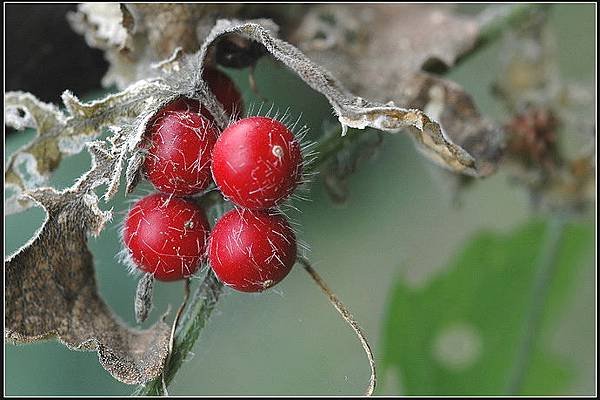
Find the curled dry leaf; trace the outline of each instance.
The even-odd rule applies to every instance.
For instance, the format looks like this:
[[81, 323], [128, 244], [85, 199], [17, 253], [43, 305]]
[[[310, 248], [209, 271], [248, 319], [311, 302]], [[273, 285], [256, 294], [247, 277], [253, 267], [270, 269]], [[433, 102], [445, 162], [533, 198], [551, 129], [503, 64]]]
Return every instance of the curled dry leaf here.
[[326, 97], [330, 103], [342, 126], [342, 135], [348, 127], [362, 129], [370, 127], [389, 132], [404, 130], [410, 133], [420, 148], [424, 150], [430, 159], [455, 172], [470, 175], [478, 175], [475, 160], [463, 149], [450, 140], [437, 122], [432, 120], [420, 110], [399, 108], [390, 103], [386, 104], [368, 101], [352, 94], [328, 71], [312, 61], [298, 49], [290, 44], [273, 36], [270, 31], [257, 23], [232, 20], [218, 20], [200, 51], [199, 57], [203, 59], [209, 44], [221, 35], [232, 33], [237, 33], [257, 41], [264, 45], [271, 55], [292, 70], [309, 86]]
[[227, 16], [235, 13], [242, 6], [233, 4], [190, 4], [133, 3], [125, 5], [133, 18], [135, 25], [135, 32], [144, 34], [148, 41], [148, 45], [158, 60], [168, 57], [176, 47], [181, 47], [187, 54], [196, 51], [200, 46], [202, 39], [197, 33], [198, 28], [206, 25], [211, 26], [214, 22], [215, 15]]
[[[273, 56], [293, 70], [309, 85], [327, 97], [334, 108], [343, 127], [363, 128], [369, 126], [386, 131], [407, 130], [413, 135], [420, 149], [434, 161], [453, 171], [470, 175], [479, 175], [473, 158], [450, 139], [451, 135], [420, 111], [371, 102], [352, 95], [326, 70], [318, 65], [323, 65], [361, 95], [369, 98], [390, 100], [416, 108], [396, 93], [424, 64], [437, 60], [450, 66], [459, 55], [470, 49], [477, 39], [478, 25], [474, 20], [456, 16], [438, 7], [420, 6], [372, 6], [338, 5], [310, 7], [308, 12], [300, 14], [304, 21], [291, 37], [316, 63], [288, 43], [274, 37], [273, 32], [263, 29], [265, 23], [243, 26], [236, 20], [220, 20], [215, 28], [206, 34], [214, 8], [201, 5], [126, 5], [129, 15], [133, 21], [133, 29], [128, 23], [130, 33], [142, 37], [143, 47], [153, 47], [152, 63], [171, 54], [179, 47], [189, 51], [203, 41], [200, 57], [204, 60], [208, 53], [208, 46], [225, 33], [237, 33], [262, 43]], [[81, 7], [77, 16], [70, 17], [75, 29], [85, 35], [97, 35], [98, 27], [84, 25], [80, 21], [95, 20], [93, 11]], [[163, 35], [155, 35], [159, 30], [155, 20], [159, 14], [165, 14], [175, 21]], [[219, 15], [232, 15], [241, 11], [239, 7], [218, 7]], [[148, 60], [135, 59], [133, 66], [150, 65]], [[318, 44], [324, 32], [333, 32], [324, 43]], [[195, 24], [197, 37], [192, 37], [190, 27]], [[178, 41], [174, 40], [171, 31], [179, 32]], [[104, 46], [108, 56], [115, 49]], [[123, 82], [129, 82], [124, 72], [120, 77]], [[135, 78], [140, 76], [138, 72], [128, 75]], [[391, 53], [399, 55], [390, 60]], [[113, 67], [118, 63], [110, 61]]]
[[97, 199], [93, 193], [83, 193], [75, 189], [58, 192], [50, 187], [29, 192], [28, 196], [46, 210], [47, 218], [37, 235], [22, 249], [6, 261], [6, 282], [5, 293], [6, 315], [6, 336], [11, 342], [24, 343], [55, 337], [71, 349], [78, 350], [97, 351], [101, 365], [116, 378], [124, 383], [133, 384], [142, 383], [152, 379], [159, 374], [167, 354], [169, 335], [169, 326], [161, 321], [148, 330], [140, 331], [128, 328], [117, 319], [98, 295], [94, 274], [92, 255], [87, 247], [87, 234], [97, 235], [111, 216], [111, 212], [102, 212], [97, 207]]
[[82, 104], [74, 95], [67, 91], [63, 93], [62, 97], [67, 113], [60, 110], [54, 105], [41, 102], [33, 94], [18, 92], [9, 92], [5, 94], [5, 125], [21, 130], [27, 128], [34, 128], [38, 134], [32, 141], [15, 152], [7, 160], [5, 170], [5, 181], [7, 189], [12, 191], [5, 201], [5, 209], [8, 214], [19, 212], [31, 205], [28, 200], [19, 198], [22, 191], [36, 188], [45, 185], [64, 157], [81, 152], [85, 143], [98, 137], [104, 127], [123, 123], [145, 111], [150, 104], [145, 100], [156, 95], [163, 89], [156, 81], [143, 81], [123, 92], [108, 96], [103, 99]]
[[313, 6], [290, 40], [316, 61], [336, 74], [353, 90], [363, 96], [383, 101], [396, 100], [404, 102], [406, 98], [398, 99], [397, 92], [414, 73], [424, 69], [431, 69], [435, 63], [445, 67], [452, 66], [459, 56], [467, 52], [475, 45], [479, 32], [479, 24], [475, 18], [455, 15], [448, 6], [418, 4], [336, 5]]
[[[128, 328], [113, 314], [98, 294], [95, 282], [92, 255], [87, 247], [87, 234], [98, 235], [112, 214], [100, 210], [94, 189], [101, 185], [107, 186], [103, 196], [107, 202], [118, 190], [125, 161], [136, 160], [147, 125], [162, 106], [181, 94], [186, 86], [169, 86], [167, 80], [150, 80], [137, 83], [126, 90], [97, 101], [82, 103], [67, 91], [63, 95], [66, 113], [53, 106], [42, 103], [29, 94], [9, 93], [5, 95], [8, 125], [20, 128], [30, 127], [39, 130], [36, 138], [9, 158], [6, 177], [14, 177], [9, 183], [21, 191], [28, 202], [38, 203], [48, 214], [41, 228], [31, 240], [6, 261], [6, 338], [12, 342], [25, 343], [55, 337], [71, 349], [97, 351], [103, 367], [117, 379], [127, 384], [143, 384], [157, 377], [161, 372], [168, 353], [170, 332], [169, 326], [161, 321], [148, 330], [141, 331]], [[74, 153], [83, 147], [82, 142], [92, 156], [92, 167], [70, 187], [61, 192], [41, 185], [58, 165], [62, 156]], [[52, 168], [36, 169], [46, 165], [49, 155], [46, 150], [52, 143], [60, 151]], [[21, 172], [19, 160], [29, 153], [31, 175], [44, 177], [37, 180]], [[89, 142], [106, 127], [111, 133], [106, 139]], [[201, 92], [194, 97], [208, 105]], [[188, 69], [181, 72], [191, 75]], [[127, 181], [128, 188], [134, 183]]]
[[[457, 84], [425, 72], [433, 70], [444, 71], [475, 46], [480, 32], [480, 19], [469, 16], [462, 16], [452, 13], [451, 7], [427, 5], [388, 4], [374, 5], [317, 5], [311, 8], [289, 39], [312, 59], [332, 72], [354, 92], [360, 96], [385, 102], [392, 101], [410, 108], [420, 109], [443, 127], [442, 136], [447, 135], [447, 142], [454, 143], [468, 152], [475, 160], [476, 168], [465, 168], [463, 163], [452, 160], [462, 158], [459, 153], [440, 161], [440, 155], [453, 148], [441, 140], [442, 146], [428, 143], [428, 135], [416, 133], [418, 147], [427, 156], [456, 172], [465, 172], [469, 175], [487, 176], [495, 172], [504, 148], [504, 135], [502, 130], [481, 116], [470, 96]], [[336, 167], [326, 171], [331, 182], [345, 177], [336, 175]]]
[[475, 157], [479, 176], [488, 176], [495, 173], [503, 156], [506, 143], [506, 137], [503, 129], [480, 115], [472, 98], [456, 83], [425, 73], [416, 73], [404, 88], [405, 92], [412, 93], [411, 106], [422, 110], [442, 125], [454, 142], [458, 144], [468, 152]]
[[[470, 97], [458, 85], [420, 72], [436, 66], [449, 66], [475, 45], [479, 32], [478, 19], [453, 14], [449, 7], [418, 5], [314, 5], [285, 18], [286, 26], [283, 32], [309, 56], [275, 37], [278, 27], [263, 20], [259, 24], [270, 32], [258, 28], [235, 26], [240, 21], [227, 21], [209, 32], [216, 14], [211, 6], [193, 5], [121, 5], [123, 25], [139, 47], [128, 52], [128, 59], [121, 63], [115, 56], [122, 53], [122, 46], [105, 46], [106, 40], [94, 41], [96, 47], [104, 48], [112, 67], [106, 78], [121, 87], [140, 77], [155, 76], [157, 56], [173, 55], [175, 62], [166, 62], [165, 67], [178, 67], [178, 59], [186, 51], [194, 50], [199, 42], [205, 43], [200, 55], [204, 63], [213, 63], [210, 45], [227, 33], [239, 34], [262, 43], [272, 55], [297, 73], [305, 82], [328, 98], [341, 122], [344, 134], [347, 127], [364, 128], [368, 126], [391, 132], [402, 130], [412, 135], [419, 150], [431, 160], [453, 172], [470, 176], [487, 176], [495, 171], [505, 142], [502, 131], [481, 117]], [[102, 13], [82, 7], [71, 19], [75, 29], [86, 36], [98, 37], [99, 24], [85, 25], [82, 21], [97, 21]], [[263, 12], [279, 15], [274, 7], [264, 6], [218, 8], [221, 16], [238, 14], [259, 15]], [[336, 164], [324, 169], [329, 187], [343, 188], [349, 170]], [[158, 25], [154, 22], [158, 14], [165, 14], [175, 21], [164, 35], [156, 35]], [[327, 70], [332, 72], [353, 91], [363, 97], [391, 103], [386, 104], [367, 101], [348, 92]], [[351, 158], [362, 159], [372, 153], [370, 145], [361, 156], [363, 146], [356, 146]], [[127, 170], [137, 182], [136, 170]], [[178, 40], [174, 40], [171, 31], [179, 33]], [[196, 24], [196, 36], [192, 35], [191, 27]], [[117, 70], [125, 65], [130, 72]], [[395, 107], [393, 102], [409, 108]], [[346, 197], [343, 189], [338, 197]], [[432, 111], [438, 115], [428, 115]]]

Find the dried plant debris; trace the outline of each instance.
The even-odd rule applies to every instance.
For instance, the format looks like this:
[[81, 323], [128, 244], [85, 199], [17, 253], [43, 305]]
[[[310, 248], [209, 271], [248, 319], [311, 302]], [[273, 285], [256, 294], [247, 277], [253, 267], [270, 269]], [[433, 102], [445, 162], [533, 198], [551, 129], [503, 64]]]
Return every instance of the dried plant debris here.
[[[297, 27], [288, 38], [317, 63], [311, 66], [321, 65], [331, 71], [352, 90], [364, 97], [409, 106], [408, 110], [375, 109], [371, 112], [364, 111], [358, 115], [350, 115], [354, 100], [362, 109], [375, 108], [384, 104], [366, 102], [342, 92], [344, 99], [334, 96], [335, 92], [327, 94], [326, 86], [338, 86], [330, 75], [320, 82], [311, 82], [310, 75], [320, 69], [302, 68], [308, 58], [298, 51], [291, 51], [271, 40], [278, 48], [269, 49], [270, 53], [300, 75], [308, 84], [328, 97], [336, 109], [346, 100], [347, 115], [338, 114], [343, 125], [361, 128], [370, 125], [386, 130], [397, 130], [399, 126], [416, 125], [423, 134], [413, 132], [425, 154], [442, 165], [467, 174], [480, 176], [490, 170], [489, 166], [478, 172], [472, 158], [454, 145], [454, 137], [463, 134], [450, 129], [442, 131], [422, 120], [421, 113], [410, 110], [417, 107], [411, 93], [403, 89], [412, 81], [413, 75], [424, 67], [438, 63], [449, 66], [461, 55], [471, 49], [477, 40], [479, 23], [476, 18], [454, 15], [448, 7], [416, 5], [319, 5], [310, 7], [298, 14]], [[194, 5], [193, 10], [186, 11], [189, 17], [176, 19], [183, 24], [196, 23], [197, 38], [190, 38], [189, 29], [172, 27], [185, 32], [183, 41], [211, 43], [215, 40], [210, 37], [206, 27], [212, 25], [211, 17], [256, 12], [256, 7], [245, 8]], [[149, 60], [134, 59], [130, 64], [139, 67], [146, 64], [143, 74], [147, 78], [150, 59], [155, 63], [157, 54], [165, 56], [176, 50], [174, 45], [164, 46], [152, 39], [149, 31], [153, 25], [145, 21], [152, 14], [143, 7], [136, 11], [137, 4], [125, 7], [135, 24], [151, 27], [129, 30], [142, 38], [142, 42], [155, 47]], [[94, 19], [94, 9], [80, 8], [78, 15], [71, 18], [76, 30], [87, 35], [94, 35], [97, 29], [74, 22]], [[229, 32], [236, 32], [262, 43], [264, 39], [257, 30], [252, 34], [230, 27]], [[481, 134], [490, 124], [486, 121], [480, 121], [480, 117], [474, 108], [472, 125], [482, 126]], [[124, 83], [138, 77], [139, 73], [122, 73], [120, 78]], [[168, 7], [149, 6], [157, 13], [167, 12]], [[295, 59], [296, 66], [286, 64], [285, 57]], [[171, 11], [175, 15], [182, 13], [177, 7]], [[193, 49], [193, 45], [186, 45], [185, 50]], [[106, 49], [108, 58], [113, 50]], [[207, 52], [202, 57], [209, 57], [211, 53]], [[165, 41], [171, 36], [165, 33]], [[157, 46], [164, 50], [157, 52]], [[491, 134], [497, 136], [497, 129]], [[266, 12], [270, 7], [264, 6]], [[291, 24], [289, 17], [285, 20]]]
[[[505, 139], [501, 128], [481, 116], [471, 97], [457, 84], [425, 72], [434, 70], [442, 71], [453, 65], [456, 60], [473, 48], [478, 38], [480, 23], [478, 18], [453, 14], [451, 8], [438, 5], [335, 5], [331, 4], [312, 7], [290, 39], [313, 60], [333, 73], [353, 91], [360, 96], [385, 102], [390, 101], [411, 108], [423, 110], [431, 120], [438, 122], [443, 128], [443, 134], [449, 141], [461, 147], [475, 159], [476, 167], [463, 170], [469, 176], [487, 176], [495, 172], [503, 152]], [[422, 143], [417, 146], [430, 158], [447, 167], [447, 160], [440, 160], [440, 148]], [[331, 188], [336, 178], [335, 165], [326, 174]], [[468, 182], [464, 176], [456, 176], [453, 180]], [[463, 168], [455, 165], [449, 169], [455, 171]]]
[[[179, 71], [186, 77], [142, 81], [121, 92], [97, 101], [82, 103], [67, 91], [63, 96], [66, 112], [38, 101], [32, 95], [21, 93], [6, 93], [7, 124], [19, 128], [31, 127], [39, 131], [32, 143], [17, 151], [9, 160], [6, 171], [8, 183], [22, 192], [25, 203], [37, 203], [47, 211], [47, 219], [35, 237], [6, 261], [6, 337], [13, 342], [26, 343], [55, 336], [70, 348], [82, 350], [97, 350], [103, 367], [121, 381], [130, 384], [142, 384], [160, 375], [168, 351], [169, 327], [162, 321], [145, 331], [132, 330], [123, 325], [110, 311], [96, 291], [92, 256], [86, 244], [87, 234], [98, 235], [112, 214], [100, 211], [94, 189], [101, 185], [107, 186], [103, 196], [107, 202], [118, 190], [125, 161], [136, 163], [128, 171], [137, 166], [146, 127], [160, 108], [178, 96], [185, 95], [199, 99], [213, 113], [222, 113], [217, 120], [225, 120], [224, 111], [210, 92], [201, 90], [195, 94], [186, 91], [203, 84], [189, 80], [199, 66], [189, 59]], [[58, 164], [62, 156], [78, 151], [85, 146], [92, 156], [92, 167], [70, 187], [61, 192], [49, 187], [41, 187]], [[46, 167], [49, 146], [55, 146], [58, 152], [51, 167]], [[105, 127], [110, 133], [106, 140], [91, 141]], [[22, 174], [22, 159], [28, 160], [29, 175]]]
[[198, 50], [204, 38], [197, 34], [197, 28], [204, 26], [211, 27], [217, 16], [223, 17], [232, 15], [241, 8], [240, 4], [169, 4], [153, 3], [145, 4], [131, 3], [124, 6], [131, 14], [135, 24], [134, 33], [144, 33], [148, 39], [148, 43], [157, 59], [163, 59], [170, 55], [176, 47], [181, 47], [185, 52], [190, 53]]
[[267, 16], [281, 22], [282, 31], [287, 34], [295, 29], [303, 15], [313, 6], [309, 4], [187, 4], [93, 3], [78, 4], [78, 10], [67, 15], [71, 27], [78, 33], [84, 36], [89, 46], [103, 50], [110, 66], [102, 82], [105, 87], [116, 86], [120, 91], [136, 81], [152, 76], [151, 65], [171, 55], [177, 47], [189, 54], [197, 51], [214, 25], [217, 19], [234, 17], [252, 19]]
[[555, 39], [542, 18], [532, 20], [520, 31], [511, 32], [505, 39], [501, 63], [501, 71], [494, 85], [495, 93], [505, 106], [511, 116], [505, 124], [507, 139], [505, 166], [510, 174], [512, 181], [528, 189], [533, 207], [539, 210], [569, 213], [580, 213], [593, 204], [596, 197], [595, 178], [595, 147], [596, 143], [593, 101], [593, 89], [566, 83], [561, 79], [555, 46]]
[[126, 91], [87, 103], [82, 103], [67, 90], [62, 97], [67, 112], [59, 110], [56, 106], [41, 102], [31, 94], [19, 92], [9, 92], [5, 94], [5, 125], [18, 129], [33, 128], [37, 133], [35, 138], [8, 158], [5, 168], [5, 179], [6, 187], [10, 192], [5, 202], [5, 209], [8, 214], [21, 211], [30, 205], [29, 201], [19, 198], [22, 191], [44, 186], [53, 172], [59, 165], [63, 157], [81, 152], [85, 143], [98, 137], [104, 128], [124, 123], [145, 112], [150, 105], [147, 101], [161, 94], [168, 96], [164, 92], [165, 87], [153, 81], [145, 81], [133, 86]]
[[[506, 144], [506, 137], [502, 128], [481, 116], [472, 98], [456, 83], [425, 73], [416, 73], [403, 89], [401, 93], [410, 93], [411, 101], [411, 106], [422, 110], [433, 119], [439, 122], [444, 128], [452, 140], [463, 148], [477, 160], [478, 176], [488, 176], [496, 172], [503, 155]], [[410, 97], [405, 94], [401, 97]]]
[[[53, 126], [51, 136], [73, 137], [75, 132], [81, 135], [81, 128], [86, 127], [88, 133], [98, 134], [100, 125], [117, 124], [126, 118], [148, 109], [156, 109], [156, 100], [179, 95], [197, 96], [199, 91], [204, 94], [207, 108], [217, 116], [222, 115], [219, 104], [200, 77], [201, 68], [211, 43], [222, 35], [236, 33], [261, 42], [271, 54], [294, 71], [310, 86], [327, 97], [340, 121], [344, 130], [348, 127], [362, 129], [369, 127], [391, 132], [402, 130], [409, 132], [415, 140], [419, 149], [432, 160], [454, 172], [475, 176], [480, 174], [474, 158], [466, 151], [451, 140], [439, 124], [417, 109], [406, 109], [395, 106], [391, 103], [385, 104], [370, 102], [347, 91], [333, 75], [310, 60], [295, 47], [273, 36], [276, 26], [263, 21], [249, 23], [231, 20], [219, 20], [196, 55], [182, 55], [181, 49], [175, 49], [171, 60], [154, 68], [154, 73], [160, 77], [139, 82], [118, 94], [84, 106], [70, 95], [63, 97], [70, 115], [66, 115], [55, 109], [49, 110], [39, 107], [35, 110], [44, 118], [53, 118], [59, 122]], [[9, 162], [7, 181], [20, 189], [25, 188], [26, 181], [18, 167], [26, 162], [29, 170], [35, 172], [35, 163], [42, 157], [35, 158], [27, 148], [15, 154]], [[14, 109], [28, 110], [26, 102], [21, 98], [31, 95], [9, 93], [6, 97], [7, 104]], [[56, 139], [44, 140], [44, 135], [40, 134], [39, 139], [30, 145], [40, 148], [34, 154], [51, 152]], [[58, 153], [47, 169], [42, 169], [36, 177], [44, 177], [58, 165], [62, 154]], [[137, 138], [129, 148], [131, 152], [139, 143], [143, 129], [137, 129]], [[146, 119], [137, 117], [137, 127], [144, 127], [144, 121], [148, 121], [152, 113], [146, 113]], [[17, 117], [15, 122], [7, 119], [8, 125], [23, 127], [23, 121]], [[131, 179], [136, 177], [136, 168], [129, 168]], [[223, 126], [228, 120], [217, 118], [218, 125]], [[483, 123], [471, 125], [484, 127], [477, 132], [487, 132]], [[39, 186], [45, 179], [38, 179], [34, 185]], [[191, 70], [195, 70], [191, 77], [186, 75]], [[136, 165], [141, 164], [138, 156]]]
[[[530, 194], [532, 205], [538, 209], [571, 213], [581, 212], [594, 202], [596, 196], [595, 177], [595, 154], [593, 137], [586, 148], [581, 149], [578, 155], [567, 157], [558, 142], [559, 120], [556, 113], [551, 109], [531, 106], [515, 116], [506, 124], [506, 131], [509, 136], [506, 161], [507, 170], [511, 173], [511, 180], [527, 188]], [[567, 136], [580, 134], [569, 125], [560, 128]]]
[[409, 106], [418, 92], [404, 89], [417, 72], [433, 69], [435, 63], [449, 68], [461, 56], [474, 47], [479, 33], [479, 24], [476, 18], [453, 14], [450, 8], [438, 5], [373, 4], [340, 6], [331, 4], [313, 7], [290, 39], [312, 59], [333, 73], [354, 92], [361, 96], [384, 102], [392, 101]]
[[18, 343], [26, 343], [56, 336], [60, 341], [73, 350], [97, 350], [101, 365], [116, 378], [124, 383], [135, 384], [147, 382], [159, 374], [167, 354], [170, 327], [162, 321], [145, 331], [132, 330], [123, 325], [112, 313], [98, 295], [94, 274], [92, 255], [86, 245], [88, 234], [98, 234], [111, 216], [111, 212], [102, 212], [96, 207], [97, 200], [92, 193], [83, 194], [77, 190], [68, 190], [62, 193], [49, 188], [32, 191], [28, 195], [47, 211], [47, 218], [37, 235], [20, 251], [6, 261], [6, 282], [5, 293], [6, 315], [5, 323], [7, 340]]
[[185, 4], [161, 3], [151, 4], [129, 3], [87, 3], [79, 5], [77, 12], [68, 13], [68, 20], [75, 31], [84, 36], [89, 46], [103, 50], [110, 67], [102, 82], [105, 87], [113, 85], [122, 90], [134, 82], [154, 75], [150, 65], [169, 57], [178, 47], [188, 53], [196, 52], [218, 17], [233, 16], [243, 5], [227, 4]]
[[382, 101], [394, 100], [406, 105], [406, 98], [398, 98], [396, 94], [412, 76], [415, 72], [426, 69], [437, 63], [447, 67], [452, 66], [458, 57], [468, 51], [475, 45], [479, 32], [479, 23], [475, 18], [457, 15], [451, 12], [450, 7], [437, 4], [433, 5], [417, 4], [367, 4], [339, 5], [330, 4], [313, 6], [289, 41], [294, 43], [310, 57], [335, 74], [352, 90], [362, 96]]

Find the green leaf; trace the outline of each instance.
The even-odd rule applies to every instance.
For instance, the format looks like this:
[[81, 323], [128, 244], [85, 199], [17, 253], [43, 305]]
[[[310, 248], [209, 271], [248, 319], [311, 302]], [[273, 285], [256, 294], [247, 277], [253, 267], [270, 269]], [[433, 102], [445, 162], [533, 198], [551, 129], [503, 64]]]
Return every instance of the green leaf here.
[[556, 394], [573, 375], [565, 361], [547, 350], [547, 336], [582, 261], [593, 251], [594, 225], [565, 224], [555, 221], [548, 223], [534, 220], [509, 234], [481, 233], [468, 242], [462, 252], [450, 265], [445, 274], [437, 277], [422, 289], [412, 288], [401, 281], [396, 284], [388, 307], [384, 333], [384, 348], [383, 377], [388, 372], [396, 374], [406, 395], [500, 395], [513, 388], [518, 394]]

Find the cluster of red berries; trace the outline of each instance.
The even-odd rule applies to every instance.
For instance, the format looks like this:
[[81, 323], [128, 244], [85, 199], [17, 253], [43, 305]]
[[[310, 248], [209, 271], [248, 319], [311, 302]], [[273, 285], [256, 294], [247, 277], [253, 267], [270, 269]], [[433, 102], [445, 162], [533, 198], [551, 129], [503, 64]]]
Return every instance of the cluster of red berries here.
[[[181, 98], [169, 104], [158, 113], [147, 132], [148, 150], [144, 166], [145, 176], [160, 193], [151, 194], [138, 201], [129, 212], [124, 225], [123, 240], [136, 267], [162, 281], [180, 280], [193, 275], [204, 261], [208, 260], [217, 277], [225, 284], [239, 291], [256, 292], [264, 290], [280, 282], [290, 271], [296, 259], [297, 248], [295, 234], [288, 221], [275, 208], [290, 196], [301, 180], [303, 161], [299, 142], [284, 124], [272, 118], [257, 116], [239, 119], [243, 107], [240, 95], [232, 81], [219, 70], [208, 70], [203, 76], [231, 118], [238, 120], [219, 133], [209, 113], [195, 100]], [[230, 200], [236, 207], [221, 217], [211, 231], [205, 212], [195, 201], [184, 197], [204, 192], [210, 185], [212, 179], [226, 199]]]

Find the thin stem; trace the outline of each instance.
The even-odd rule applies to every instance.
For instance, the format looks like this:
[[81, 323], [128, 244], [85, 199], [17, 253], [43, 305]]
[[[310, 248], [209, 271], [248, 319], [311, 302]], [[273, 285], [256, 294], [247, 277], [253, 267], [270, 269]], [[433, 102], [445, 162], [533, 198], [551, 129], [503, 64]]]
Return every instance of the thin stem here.
[[[184, 287], [184, 298], [177, 312], [173, 322], [172, 327], [169, 344], [169, 350], [167, 357], [165, 361], [165, 365], [169, 365], [174, 346], [175, 331], [178, 325], [181, 314], [186, 305], [189, 298], [190, 292], [190, 280], [189, 278], [185, 280]], [[161, 379], [163, 394], [168, 397], [167, 385], [165, 379], [165, 372], [168, 369], [164, 368], [161, 375]]]
[[188, 305], [186, 312], [181, 314], [180, 320], [175, 331], [173, 349], [169, 357], [168, 364], [166, 364], [164, 375], [144, 385], [138, 387], [134, 394], [138, 396], [160, 396], [163, 390], [163, 386], [168, 386], [183, 363], [198, 338], [201, 331], [204, 327], [218, 300], [223, 286], [217, 279], [211, 269], [209, 269], [203, 281], [195, 291]]
[[311, 265], [307, 259], [300, 257], [298, 261], [310, 275], [316, 283], [327, 296], [332, 304], [342, 317], [350, 326], [354, 331], [359, 339], [364, 350], [367, 356], [370, 368], [370, 376], [369, 383], [365, 392], [365, 396], [370, 396], [373, 394], [376, 384], [376, 367], [372, 351], [364, 333], [354, 318], [350, 313], [348, 309], [337, 297]]
[[534, 342], [540, 331], [543, 312], [545, 307], [552, 279], [556, 270], [557, 264], [556, 256], [559, 250], [565, 226], [565, 221], [560, 217], [554, 216], [550, 220], [537, 263], [536, 268], [536, 273], [533, 285], [532, 295], [523, 325], [523, 335], [518, 350], [516, 359], [508, 381], [507, 390], [507, 395], [516, 395], [521, 391], [526, 374], [528, 370], [535, 347]]

